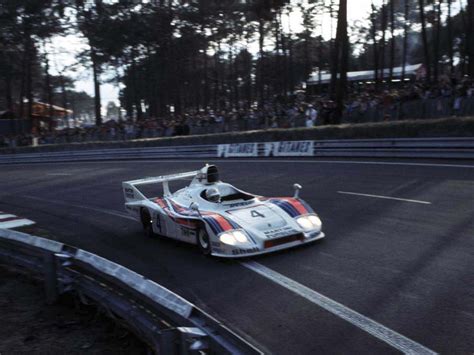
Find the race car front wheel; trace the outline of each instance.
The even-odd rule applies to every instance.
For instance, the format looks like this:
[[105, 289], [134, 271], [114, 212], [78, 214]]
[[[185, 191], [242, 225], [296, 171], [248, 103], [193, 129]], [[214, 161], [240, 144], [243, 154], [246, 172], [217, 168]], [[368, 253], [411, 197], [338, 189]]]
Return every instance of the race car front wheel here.
[[197, 243], [199, 248], [204, 255], [210, 255], [211, 253], [211, 245], [208, 234], [207, 233], [205, 229], [200, 229], [197, 234]]

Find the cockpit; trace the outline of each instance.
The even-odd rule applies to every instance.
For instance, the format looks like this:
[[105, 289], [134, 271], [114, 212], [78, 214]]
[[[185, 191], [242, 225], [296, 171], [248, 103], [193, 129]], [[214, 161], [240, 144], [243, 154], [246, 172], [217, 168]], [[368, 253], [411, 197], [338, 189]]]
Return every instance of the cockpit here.
[[219, 183], [204, 189], [200, 192], [200, 197], [207, 201], [215, 203], [242, 201], [252, 200], [255, 196], [244, 192], [237, 189], [231, 185], [226, 183]]

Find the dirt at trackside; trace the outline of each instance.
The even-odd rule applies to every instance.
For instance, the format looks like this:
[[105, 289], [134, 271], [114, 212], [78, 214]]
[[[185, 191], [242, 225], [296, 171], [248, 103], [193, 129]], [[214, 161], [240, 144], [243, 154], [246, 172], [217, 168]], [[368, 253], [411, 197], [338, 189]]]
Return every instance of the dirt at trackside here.
[[93, 307], [75, 304], [73, 297], [61, 299], [56, 305], [46, 305], [42, 283], [32, 279], [22, 273], [4, 266], [0, 264], [0, 354], [7, 354], [27, 352], [42, 353], [101, 353], [113, 354], [122, 353], [145, 354], [147, 350], [146, 346], [130, 332], [120, 327], [100, 313]]

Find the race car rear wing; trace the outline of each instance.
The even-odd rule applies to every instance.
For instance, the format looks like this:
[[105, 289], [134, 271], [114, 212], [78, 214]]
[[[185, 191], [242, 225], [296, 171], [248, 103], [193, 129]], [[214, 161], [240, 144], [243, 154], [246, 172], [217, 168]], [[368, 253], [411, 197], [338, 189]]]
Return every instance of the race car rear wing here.
[[139, 189], [135, 186], [154, 184], [162, 183], [163, 185], [164, 196], [167, 196], [171, 194], [168, 182], [171, 181], [184, 179], [189, 178], [193, 178], [201, 171], [192, 171], [188, 172], [176, 174], [166, 175], [155, 177], [150, 177], [142, 179], [134, 180], [130, 181], [122, 182], [122, 186], [124, 195], [126, 202], [130, 202], [147, 199]]

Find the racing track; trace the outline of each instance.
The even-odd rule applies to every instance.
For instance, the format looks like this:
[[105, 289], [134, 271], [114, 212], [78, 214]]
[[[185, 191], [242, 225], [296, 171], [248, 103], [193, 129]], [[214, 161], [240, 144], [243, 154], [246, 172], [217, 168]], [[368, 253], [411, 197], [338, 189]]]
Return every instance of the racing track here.
[[[441, 161], [417, 162], [399, 160], [389, 164], [334, 160], [330, 161], [217, 161], [222, 179], [251, 192], [272, 196], [291, 195], [293, 182], [303, 184], [302, 196], [320, 214], [327, 239], [316, 244], [239, 262], [204, 258], [194, 247], [171, 241], [149, 240], [142, 236], [140, 225], [125, 218], [120, 182], [124, 180], [199, 169], [203, 162], [185, 161], [70, 163], [0, 166], [0, 210], [35, 220], [37, 233], [56, 236], [62, 241], [94, 252], [133, 269], [177, 292], [209, 312], [267, 352], [278, 354], [299, 353], [398, 353], [397, 346], [389, 345], [383, 334], [378, 337], [363, 329], [366, 321], [387, 327], [393, 334], [412, 339], [405, 351], [417, 351], [420, 344], [435, 352], [454, 353], [472, 353], [474, 346], [474, 163]], [[322, 308], [317, 297], [324, 295], [353, 314], [365, 315], [361, 322], [350, 322], [339, 314]]]

